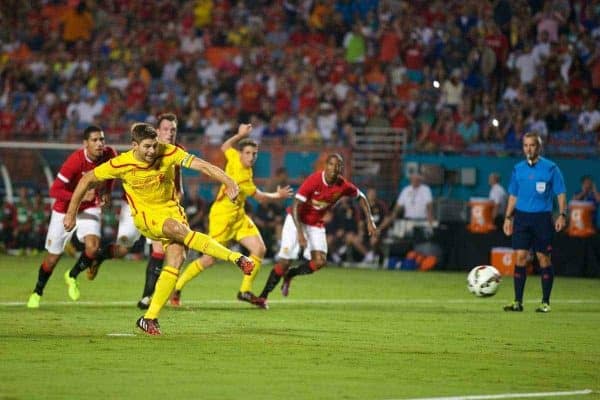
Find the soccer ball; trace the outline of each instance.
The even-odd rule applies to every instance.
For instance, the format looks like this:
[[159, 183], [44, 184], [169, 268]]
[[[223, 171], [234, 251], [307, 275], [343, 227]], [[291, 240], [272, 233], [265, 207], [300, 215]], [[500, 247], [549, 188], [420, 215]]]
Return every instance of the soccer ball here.
[[469, 273], [467, 279], [467, 287], [470, 292], [479, 297], [486, 297], [493, 296], [498, 290], [501, 280], [501, 275], [497, 269], [492, 266], [486, 265], [481, 265], [472, 269]]

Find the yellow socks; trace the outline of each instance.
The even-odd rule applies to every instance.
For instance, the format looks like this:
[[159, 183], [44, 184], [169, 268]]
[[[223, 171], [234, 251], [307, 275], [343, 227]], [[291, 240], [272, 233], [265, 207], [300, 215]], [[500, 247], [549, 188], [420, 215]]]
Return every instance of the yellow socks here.
[[241, 256], [241, 253], [233, 252], [220, 244], [217, 241], [202, 233], [194, 231], [190, 231], [185, 237], [184, 244], [188, 247], [197, 251], [214, 257], [223, 260], [234, 262]]
[[156, 284], [154, 293], [148, 309], [143, 318], [152, 319], [156, 319], [162, 308], [165, 304], [174, 288], [178, 277], [179, 271], [178, 269], [170, 266], [164, 266]]
[[201, 258], [198, 258], [189, 264], [184, 271], [180, 276], [177, 281], [175, 286], [175, 290], [180, 290], [190, 281], [200, 274], [204, 269], [204, 267], [201, 262]]
[[254, 263], [254, 268], [250, 275], [244, 275], [243, 278], [240, 289], [240, 292], [246, 292], [252, 290], [252, 285], [261, 267], [262, 259], [254, 255], [250, 255], [249, 257]]

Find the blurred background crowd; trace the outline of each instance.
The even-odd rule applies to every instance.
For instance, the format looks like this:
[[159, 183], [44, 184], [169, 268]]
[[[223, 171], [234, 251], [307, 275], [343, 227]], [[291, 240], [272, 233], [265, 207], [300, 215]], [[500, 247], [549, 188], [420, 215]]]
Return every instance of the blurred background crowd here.
[[82, 127], [95, 122], [106, 130], [109, 142], [127, 141], [127, 128], [132, 121], [152, 121], [160, 111], [175, 112], [180, 118], [180, 131], [185, 139], [220, 143], [239, 121], [252, 121], [256, 140], [265, 138], [300, 143], [353, 144], [352, 126], [400, 127], [410, 131], [410, 145], [419, 152], [509, 151], [519, 148], [520, 137], [526, 129], [536, 129], [548, 138], [550, 144], [577, 155], [597, 151], [600, 112], [596, 108], [600, 85], [600, 1], [596, 0], [413, 0], [277, 0], [192, 0], [35, 0], [29, 1], [7, 0], [2, 2], [0, 30], [0, 140], [39, 140], [78, 141]]

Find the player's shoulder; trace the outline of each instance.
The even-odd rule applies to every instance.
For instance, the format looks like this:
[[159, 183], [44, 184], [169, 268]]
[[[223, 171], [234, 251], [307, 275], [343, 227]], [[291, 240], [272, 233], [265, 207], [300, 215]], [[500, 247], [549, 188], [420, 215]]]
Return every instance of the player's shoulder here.
[[543, 157], [541, 157], [540, 156], [539, 161], [541, 164], [542, 165], [549, 169], [556, 168], [557, 166], [557, 164], [551, 160], [547, 158]]
[[301, 185], [302, 186], [313, 186], [324, 185], [324, 181], [322, 177], [322, 171], [318, 171], [312, 173], [304, 179], [304, 180]]
[[69, 155], [66, 159], [63, 164], [63, 166], [71, 166], [80, 165], [85, 162], [86, 158], [85, 153], [83, 148], [81, 148], [76, 150], [69, 154]]
[[183, 144], [179, 143], [175, 143], [174, 145], [178, 148], [182, 150], [187, 152], [187, 150], [185, 146]]
[[130, 165], [135, 165], [139, 164], [135, 158], [133, 154], [133, 150], [129, 150], [129, 151], [119, 154], [114, 157], [110, 158], [108, 161], [111, 166], [115, 168], [121, 168]]
[[515, 164], [514, 169], [517, 170], [523, 169], [527, 167], [528, 167], [528, 162], [526, 160], [522, 160]]
[[78, 160], [85, 159], [85, 151], [83, 148], [79, 148], [79, 149], [73, 151], [67, 158], [67, 160], [69, 160], [73, 159]]
[[349, 179], [345, 177], [340, 175], [337, 180], [335, 184], [338, 186], [343, 187], [355, 187], [355, 186]]
[[159, 142], [158, 145], [157, 152], [163, 157], [169, 157], [174, 155], [182, 151], [187, 153], [188, 152], [181, 147], [180, 146], [168, 143], [163, 143]]
[[158, 150], [165, 153], [177, 151], [178, 147], [172, 144], [168, 143], [158, 142]]

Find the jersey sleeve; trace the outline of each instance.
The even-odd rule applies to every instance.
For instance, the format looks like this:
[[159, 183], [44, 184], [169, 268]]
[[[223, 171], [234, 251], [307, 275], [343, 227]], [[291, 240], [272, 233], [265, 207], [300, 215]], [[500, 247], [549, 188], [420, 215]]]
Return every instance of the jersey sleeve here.
[[228, 163], [237, 160], [239, 160], [239, 153], [235, 148], [231, 147], [227, 149], [226, 149], [224, 153], [225, 156]]
[[79, 174], [81, 173], [81, 168], [77, 160], [76, 153], [73, 153], [63, 164], [60, 169], [57, 175], [57, 178], [67, 185]]
[[345, 181], [344, 194], [346, 196], [353, 198], [357, 198], [359, 195], [359, 190], [357, 186], [352, 183], [348, 181]]
[[191, 164], [195, 157], [194, 155], [189, 153], [181, 148], [177, 146], [169, 144], [164, 144], [164, 161], [170, 164], [174, 165], [178, 165], [185, 168], [190, 168]]
[[552, 186], [554, 194], [557, 195], [561, 194], [566, 193], [566, 189], [564, 181], [562, 174], [560, 170], [556, 165], [553, 169], [552, 174]]
[[120, 164], [117, 161], [118, 157], [106, 162], [96, 167], [93, 171], [96, 177], [100, 180], [104, 180], [115, 179], [120, 178], [125, 171], [126, 168], [116, 166]]
[[49, 191], [50, 197], [51, 197], [57, 200], [70, 201], [72, 195], [72, 191], [67, 187], [65, 182], [58, 177], [54, 181]]
[[510, 182], [508, 188], [508, 193], [513, 196], [517, 196], [519, 188], [518, 182], [517, 178], [516, 167], [514, 167], [512, 172]]
[[313, 178], [316, 176], [312, 175], [302, 183], [294, 197], [302, 202], [306, 202], [310, 195], [312, 193], [316, 190], [317, 186], [317, 180]]
[[57, 200], [70, 201], [73, 193], [73, 182], [77, 175], [81, 173], [81, 168], [79, 167], [74, 153], [63, 163], [50, 189], [50, 196]]

